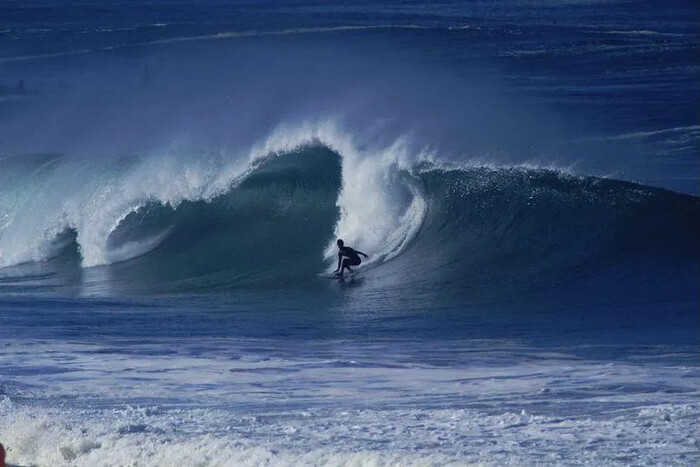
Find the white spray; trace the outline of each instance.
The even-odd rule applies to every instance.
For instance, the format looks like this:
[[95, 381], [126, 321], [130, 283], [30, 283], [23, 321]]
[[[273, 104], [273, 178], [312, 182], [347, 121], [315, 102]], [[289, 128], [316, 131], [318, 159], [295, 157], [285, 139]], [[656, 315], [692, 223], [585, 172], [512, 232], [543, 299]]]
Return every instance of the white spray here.
[[[411, 155], [406, 140], [398, 140], [388, 147], [359, 148], [347, 134], [340, 131], [337, 124], [330, 120], [319, 123], [305, 123], [294, 127], [280, 126], [267, 138], [247, 151], [200, 155], [185, 155], [175, 147], [131, 160], [65, 159], [31, 180], [31, 189], [21, 190], [12, 206], [3, 206], [4, 218], [0, 230], [0, 267], [31, 261], [45, 260], [55, 253], [55, 240], [66, 228], [75, 230], [83, 266], [88, 267], [126, 260], [145, 253], [156, 247], [167, 235], [167, 230], [146, 239], [109, 247], [109, 236], [128, 215], [148, 202], [158, 202], [175, 207], [184, 201], [210, 200], [239, 183], [268, 157], [278, 157], [309, 144], [323, 144], [341, 155], [342, 184], [337, 200], [339, 216], [334, 236], [343, 238], [349, 244], [370, 254], [370, 263], [388, 260], [400, 252], [420, 228], [426, 207], [416, 182], [409, 174], [410, 169], [423, 154]], [[335, 239], [331, 238], [324, 254], [327, 258], [334, 254]]]

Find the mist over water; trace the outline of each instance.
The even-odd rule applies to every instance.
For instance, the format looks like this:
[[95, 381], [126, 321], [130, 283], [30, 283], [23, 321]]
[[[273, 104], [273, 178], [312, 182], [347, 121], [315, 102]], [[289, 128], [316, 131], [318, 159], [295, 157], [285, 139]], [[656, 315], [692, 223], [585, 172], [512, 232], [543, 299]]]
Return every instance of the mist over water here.
[[[239, 465], [516, 463], [693, 464], [698, 460], [698, 332], [700, 205], [698, 195], [698, 47], [697, 4], [680, 2], [662, 9], [647, 2], [572, 2], [304, 4], [234, 2], [70, 4], [50, 1], [0, 4], [0, 437], [13, 463], [47, 465], [174, 464]], [[318, 276], [336, 268], [338, 238], [369, 255], [354, 276], [336, 281]]]

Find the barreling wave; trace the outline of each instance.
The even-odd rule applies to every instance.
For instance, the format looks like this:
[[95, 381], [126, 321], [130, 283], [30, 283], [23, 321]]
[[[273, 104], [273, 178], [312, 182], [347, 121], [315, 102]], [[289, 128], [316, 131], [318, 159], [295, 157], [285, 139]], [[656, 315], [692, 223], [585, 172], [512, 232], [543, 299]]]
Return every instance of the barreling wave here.
[[109, 278], [132, 290], [226, 290], [253, 287], [299, 287], [313, 281], [315, 273], [333, 268], [335, 237], [371, 254], [365, 268], [383, 283], [448, 288], [495, 286], [518, 277], [521, 282], [554, 281], [559, 275], [603, 268], [639, 257], [660, 257], [697, 263], [700, 258], [700, 200], [695, 197], [615, 180], [575, 176], [553, 170], [523, 167], [450, 167], [423, 156], [410, 157], [401, 142], [380, 151], [362, 151], [333, 130], [318, 129], [277, 133], [241, 158], [222, 155], [193, 157], [166, 155], [96, 162], [67, 160], [57, 155], [6, 158], [1, 161], [4, 190], [0, 196], [0, 264], [7, 272], [20, 263], [41, 261], [66, 262], [79, 255], [82, 268], [107, 267]]
[[[273, 279], [277, 272], [293, 266], [295, 276], [302, 272], [323, 270], [334, 236], [342, 235], [348, 242], [373, 252], [372, 262], [383, 262], [398, 254], [417, 232], [425, 209], [414, 179], [407, 173], [401, 142], [380, 151], [360, 150], [329, 125], [277, 131], [262, 144], [237, 154], [192, 154], [162, 153], [122, 159], [73, 159], [57, 155], [19, 156], [3, 158], [2, 184], [5, 188], [0, 197], [0, 268], [78, 254], [83, 268], [130, 262], [114, 269], [137, 267], [143, 276], [173, 283], [196, 281], [203, 276], [222, 285]], [[229, 271], [224, 278], [211, 279], [210, 275], [221, 270]]]

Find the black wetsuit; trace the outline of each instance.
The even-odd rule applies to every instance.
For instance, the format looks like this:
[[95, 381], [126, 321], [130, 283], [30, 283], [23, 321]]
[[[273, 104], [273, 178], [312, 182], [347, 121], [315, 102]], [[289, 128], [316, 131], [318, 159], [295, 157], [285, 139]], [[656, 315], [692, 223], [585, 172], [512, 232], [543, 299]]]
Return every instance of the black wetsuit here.
[[340, 260], [343, 257], [347, 258], [344, 263], [349, 266], [357, 266], [361, 264], [361, 259], [358, 253], [352, 248], [347, 246], [339, 247], [339, 251], [338, 255]]

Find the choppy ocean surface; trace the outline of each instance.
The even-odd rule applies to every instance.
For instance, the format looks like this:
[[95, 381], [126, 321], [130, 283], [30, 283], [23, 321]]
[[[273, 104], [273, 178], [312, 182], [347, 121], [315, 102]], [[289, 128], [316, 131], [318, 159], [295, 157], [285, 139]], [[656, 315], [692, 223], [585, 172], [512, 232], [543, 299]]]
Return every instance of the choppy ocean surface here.
[[[68, 2], [31, 0], [0, 2], [0, 440], [12, 465], [696, 465], [700, 460], [700, 378], [699, 341], [700, 233], [699, 8], [696, 2], [587, 1], [419, 2]], [[335, 268], [337, 239], [369, 254], [356, 275], [338, 282], [317, 276]]]

